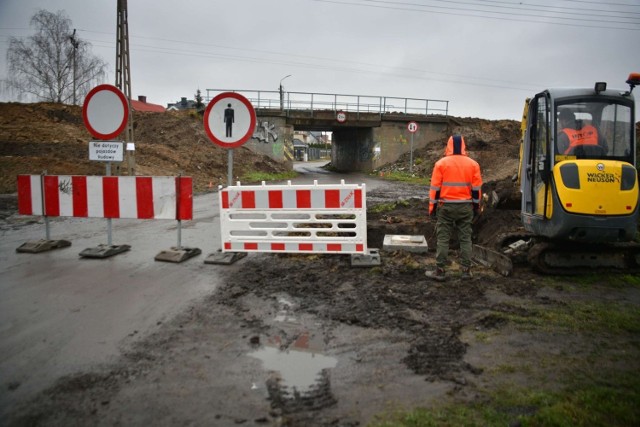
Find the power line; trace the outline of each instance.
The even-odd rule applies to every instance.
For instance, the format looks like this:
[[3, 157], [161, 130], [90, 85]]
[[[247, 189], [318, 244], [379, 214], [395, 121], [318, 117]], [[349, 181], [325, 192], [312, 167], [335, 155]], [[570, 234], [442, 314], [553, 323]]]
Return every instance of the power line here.
[[[430, 10], [418, 9], [407, 9], [400, 7], [382, 6], [378, 6], [378, 4], [436, 9], [441, 10], [446, 10], [461, 11], [473, 13], [485, 13], [503, 16], [513, 16], [541, 18], [548, 18], [561, 20], [576, 21], [575, 16], [596, 16], [601, 19], [581, 19], [580, 22], [603, 22], [601, 15], [586, 14], [577, 12], [571, 13], [571, 17], [553, 16], [541, 16], [533, 14], [497, 11], [478, 9], [438, 6], [420, 3], [412, 3], [400, 1], [378, 0], [355, 0], [363, 3], [349, 3], [343, 2], [343, 4], [350, 4], [358, 6], [386, 8], [397, 10], [405, 10], [437, 13]], [[479, 4], [460, 1], [442, 0], [433, 0], [439, 2], [472, 5], [476, 6]], [[528, 10], [540, 12], [570, 14], [567, 12], [551, 12], [546, 10], [534, 9], [516, 9], [519, 10]], [[635, 24], [631, 22], [615, 21], [607, 20], [606, 23], [629, 24]], [[484, 15], [467, 15], [463, 14], [460, 16], [473, 16], [487, 18], [498, 18]], [[315, 1], [339, 3], [335, 1], [314, 0]], [[498, 8], [500, 6], [487, 5], [486, 7]], [[622, 18], [625, 19], [638, 19], [636, 18]], [[539, 21], [529, 21], [532, 22], [541, 22]], [[615, 17], [606, 17], [610, 19]], [[499, 8], [504, 10], [504, 7]]]
[[[263, 49], [240, 48], [216, 44], [212, 44], [173, 39], [141, 36], [132, 36], [133, 39], [137, 38], [161, 41], [165, 43], [171, 43], [182, 44], [192, 46], [201, 46], [207, 48], [211, 47], [236, 51], [241, 51], [280, 56], [285, 58], [278, 62], [271, 60], [260, 58], [199, 51], [195, 51], [182, 48], [172, 48], [164, 46], [160, 47], [156, 46], [138, 44], [132, 47], [145, 51], [182, 55], [188, 52], [190, 56], [207, 57], [212, 57], [230, 59], [247, 60], [251, 62], [259, 62], [274, 63], [284, 65], [295, 65], [337, 70], [342, 70], [353, 71], [353, 69], [347, 69], [343, 67], [327, 67], [326, 62], [329, 61], [334, 63], [347, 64], [359, 67], [370, 67], [377, 70], [381, 68], [392, 70], [396, 70], [399, 68], [391, 67], [377, 63], [370, 63], [323, 57], [304, 55], [299, 55], [274, 51], [267, 51]], [[502, 80], [481, 78], [475, 76], [461, 75], [449, 73], [441, 73], [411, 68], [402, 68], [403, 71], [461, 78], [467, 81], [472, 80], [477, 80], [499, 84], [519, 85], [521, 82], [511, 82]], [[304, 61], [308, 60], [319, 61], [321, 65], [305, 62], [293, 62], [288, 58], [298, 58]], [[111, 34], [104, 32], [100, 32], [89, 30], [82, 30], [90, 33]]]
[[[529, 92], [537, 87], [532, 83], [526, 86], [513, 82], [506, 82], [498, 80], [484, 79], [473, 76], [439, 73], [415, 69], [397, 69], [389, 67], [389, 71], [380, 71], [380, 64], [351, 63], [355, 65], [371, 66], [373, 69], [346, 66], [342, 67], [296, 61], [271, 59], [204, 52], [174, 48], [160, 47], [145, 45], [132, 45], [132, 50], [154, 53], [158, 53], [203, 58], [214, 58], [253, 63], [292, 66], [317, 70], [335, 71], [385, 76], [424, 81], [433, 81], [496, 88], [517, 90]], [[454, 78], [424, 76], [419, 73], [453, 77]], [[483, 80], [489, 83], [482, 83]]]
[[[580, 23], [568, 23], [539, 20], [532, 20], [495, 16], [479, 15], [471, 13], [461, 13], [447, 12], [439, 10], [430, 10], [410, 8], [385, 6], [372, 4], [360, 3], [356, 3], [348, 1], [330, 0], [309, 0], [316, 2], [363, 7], [415, 12], [439, 14], [445, 15], [460, 16], [515, 22], [520, 22], [566, 26], [585, 28], [594, 28], [614, 30], [619, 30], [640, 31], [640, 28], [632, 28], [615, 26], [587, 25]], [[435, 6], [422, 6], [426, 7], [438, 9], [457, 10], [466, 11], [466, 9], [441, 7]], [[534, 15], [525, 15], [509, 13], [502, 13], [502, 15], [515, 16], [521, 16], [538, 17]], [[613, 24], [617, 23], [628, 24], [634, 24], [627, 22], [606, 21], [604, 22]], [[473, 12], [498, 14], [498, 12], [480, 11], [471, 11]], [[564, 19], [569, 20], [570, 18], [549, 17], [549, 19]], [[362, 0], [372, 2], [377, 1], [383, 4], [383, 1], [375, 0]], [[602, 20], [587, 20], [594, 22], [602, 22]], [[546, 17], [539, 17], [543, 19]]]
[[[492, 8], [509, 9], [519, 11], [526, 11], [552, 13], [575, 16], [584, 16], [603, 17], [602, 13], [611, 14], [640, 15], [640, 12], [633, 12], [612, 10], [594, 9], [577, 9], [573, 7], [552, 6], [539, 4], [530, 4], [521, 2], [514, 6], [514, 3], [510, 2], [493, 0], [476, 0], [480, 3], [475, 2], [448, 0], [430, 0], [435, 2], [488, 7]], [[391, 2], [382, 2], [380, 3], [385, 3], [425, 7], [432, 7], [427, 4], [419, 3]], [[633, 17], [619, 16], [603, 16], [606, 18], [638, 19]], [[538, 16], [529, 14], [513, 14], [519, 16]], [[361, 0], [366, 1], [377, 2], [374, 0]], [[491, 11], [485, 11], [488, 13], [498, 13]], [[600, 12], [598, 13], [584, 13], [586, 12]], [[531, 7], [537, 7], [542, 9], [536, 9]]]
[[[594, 4], [598, 5], [602, 5], [602, 1], [597, 1], [577, 0], [559, 0], [561, 1], [577, 3]], [[640, 7], [640, 5], [635, 4], [619, 3], [608, 3], [606, 4], [614, 6], [631, 7]]]

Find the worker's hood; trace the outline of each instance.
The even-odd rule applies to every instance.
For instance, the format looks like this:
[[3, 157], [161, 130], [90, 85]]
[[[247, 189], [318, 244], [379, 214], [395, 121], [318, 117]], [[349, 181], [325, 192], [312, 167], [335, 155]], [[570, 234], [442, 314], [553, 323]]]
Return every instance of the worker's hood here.
[[467, 155], [464, 137], [460, 135], [454, 135], [449, 138], [445, 151], [445, 156], [456, 155]]

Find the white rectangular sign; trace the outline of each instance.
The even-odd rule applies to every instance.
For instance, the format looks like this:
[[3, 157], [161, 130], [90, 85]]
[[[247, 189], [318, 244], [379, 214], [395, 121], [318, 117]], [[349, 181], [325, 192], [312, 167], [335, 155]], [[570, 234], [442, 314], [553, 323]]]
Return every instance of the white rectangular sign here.
[[107, 162], [122, 162], [124, 159], [124, 143], [117, 141], [90, 141], [89, 146], [89, 159], [91, 160]]

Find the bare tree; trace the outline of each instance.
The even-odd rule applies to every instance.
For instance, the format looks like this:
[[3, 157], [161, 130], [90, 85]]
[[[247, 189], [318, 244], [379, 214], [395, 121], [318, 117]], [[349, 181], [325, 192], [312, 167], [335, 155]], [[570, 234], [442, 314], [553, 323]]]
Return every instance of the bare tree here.
[[62, 10], [54, 14], [45, 10], [38, 10], [31, 19], [31, 24], [36, 30], [35, 34], [25, 39], [10, 37], [7, 55], [9, 75], [4, 84], [20, 101], [26, 98], [59, 103], [69, 103], [83, 99], [93, 86], [103, 82], [106, 75], [107, 64], [100, 58], [91, 54], [91, 44], [78, 38], [73, 30], [71, 21]]

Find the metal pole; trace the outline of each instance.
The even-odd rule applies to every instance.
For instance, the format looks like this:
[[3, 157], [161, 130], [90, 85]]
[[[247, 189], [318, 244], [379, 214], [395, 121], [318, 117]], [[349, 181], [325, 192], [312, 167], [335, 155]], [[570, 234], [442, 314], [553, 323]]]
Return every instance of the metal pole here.
[[[108, 240], [108, 246], [112, 246], [112, 220], [111, 218], [107, 218], [107, 222]], [[111, 176], [111, 162], [107, 162], [106, 167], [106, 176]]]
[[[177, 214], [178, 218], [180, 217], [180, 203], [182, 199], [181, 196], [181, 180], [182, 172], [180, 172], [180, 173], [177, 179], [178, 179], [176, 197], [177, 195]], [[181, 221], [179, 218], [178, 220], [177, 235], [177, 248], [178, 250], [182, 248], [181, 241], [181, 236], [182, 232], [181, 225]]]
[[41, 173], [41, 199], [43, 210], [45, 226], [45, 234], [46, 240], [50, 240], [50, 230], [49, 219], [47, 215], [46, 209], [45, 198], [45, 192], [44, 177], [47, 173], [47, 171], [46, 170]]
[[[127, 123], [125, 130], [125, 142], [134, 143], [133, 126], [133, 114], [131, 106], [132, 93], [131, 86], [130, 58], [129, 41], [127, 0], [118, 0], [117, 7], [117, 33], [116, 56], [116, 88], [122, 90], [129, 103], [129, 113]], [[128, 172], [129, 176], [135, 175], [135, 150], [126, 150]]]
[[287, 75], [280, 80], [279, 90], [280, 96], [280, 110], [283, 111], [284, 109], [284, 93], [283, 88], [282, 81], [291, 76], [292, 75]]
[[228, 186], [232, 186], [233, 182], [233, 149], [229, 149], [228, 152]]
[[413, 146], [414, 138], [414, 134], [412, 131], [410, 139], [410, 172], [412, 175], [413, 171]]

